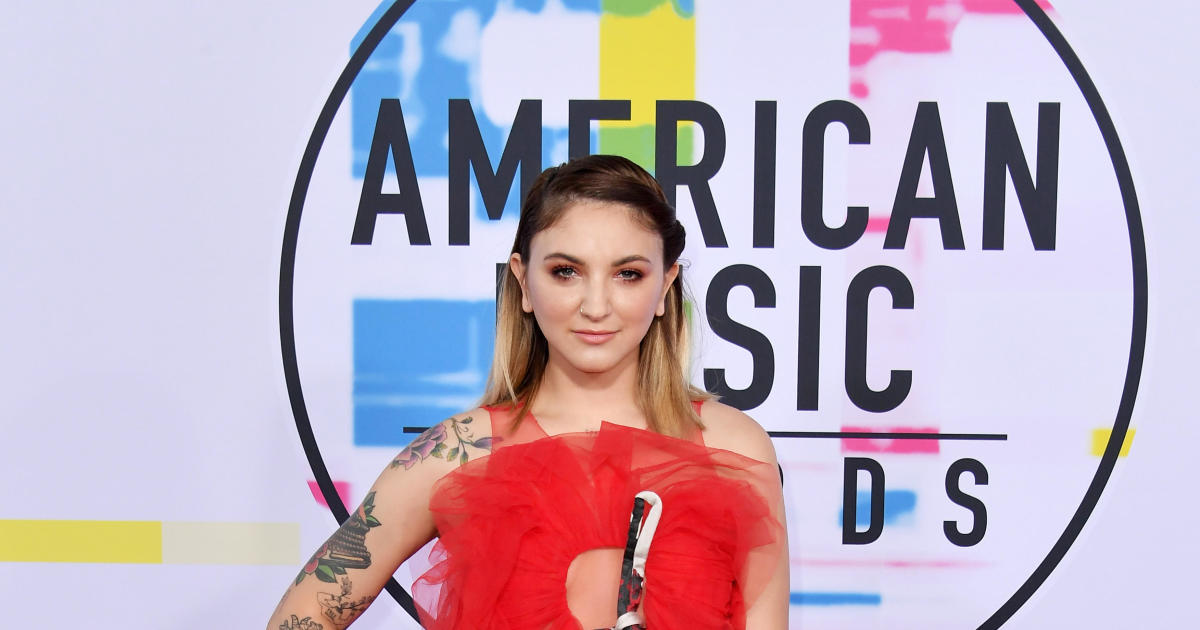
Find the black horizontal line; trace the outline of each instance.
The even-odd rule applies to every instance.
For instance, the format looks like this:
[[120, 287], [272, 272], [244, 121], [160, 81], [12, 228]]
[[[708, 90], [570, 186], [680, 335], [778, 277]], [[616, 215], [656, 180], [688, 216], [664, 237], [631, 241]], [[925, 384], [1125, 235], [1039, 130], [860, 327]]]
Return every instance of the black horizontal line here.
[[964, 433], [899, 432], [864, 432], [854, 431], [848, 432], [826, 431], [767, 431], [771, 437], [788, 438], [824, 438], [847, 439], [896, 439], [919, 440], [956, 440], [979, 441], [1007, 441], [1007, 434]]
[[[856, 431], [848, 432], [826, 431], [767, 431], [771, 437], [786, 438], [798, 438], [819, 439], [823, 438], [844, 439], [895, 439], [918, 440], [949, 440], [972, 441], [1007, 441], [1008, 434], [966, 433], [897, 432], [862, 432]], [[422, 433], [430, 427], [406, 426], [401, 430], [405, 433]]]

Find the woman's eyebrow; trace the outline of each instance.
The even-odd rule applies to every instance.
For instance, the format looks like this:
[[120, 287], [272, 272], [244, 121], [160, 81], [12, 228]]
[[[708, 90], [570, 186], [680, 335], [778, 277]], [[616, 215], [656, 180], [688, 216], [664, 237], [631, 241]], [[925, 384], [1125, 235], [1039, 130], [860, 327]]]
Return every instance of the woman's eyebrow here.
[[614, 267], [622, 266], [632, 262], [644, 262], [650, 265], [651, 261], [649, 259], [643, 256], [634, 254], [627, 256], [618, 260], [613, 263]]
[[[561, 252], [554, 252], [544, 256], [544, 261], [552, 259], [563, 259], [572, 264], [585, 267], [585, 263], [580, 259]], [[634, 254], [624, 257], [613, 262], [611, 266], [616, 267], [622, 266], [633, 262], [643, 262], [648, 264], [652, 263], [649, 259], [641, 255]]]
[[564, 259], [569, 262], [576, 265], [582, 266], [584, 265], [583, 261], [575, 257], [559, 252], [554, 252], [544, 256], [544, 261], [556, 258]]

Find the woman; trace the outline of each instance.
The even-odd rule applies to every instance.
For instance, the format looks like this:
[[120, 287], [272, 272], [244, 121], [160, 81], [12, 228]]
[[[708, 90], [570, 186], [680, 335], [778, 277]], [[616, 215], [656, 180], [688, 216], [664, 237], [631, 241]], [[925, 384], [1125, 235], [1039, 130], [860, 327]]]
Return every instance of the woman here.
[[304, 567], [267, 626], [272, 630], [344, 628], [367, 607], [399, 564], [437, 535], [432, 567], [412, 588], [426, 628], [561, 628], [575, 630], [605, 627], [777, 629], [787, 627], [788, 565], [781, 496], [773, 446], [764, 431], [749, 417], [690, 385], [686, 377], [687, 331], [679, 257], [684, 247], [684, 231], [659, 186], [647, 172], [622, 157], [595, 155], [543, 171], [525, 200], [500, 298], [495, 356], [482, 406], [443, 421], [414, 440], [379, 477], [362, 505]]

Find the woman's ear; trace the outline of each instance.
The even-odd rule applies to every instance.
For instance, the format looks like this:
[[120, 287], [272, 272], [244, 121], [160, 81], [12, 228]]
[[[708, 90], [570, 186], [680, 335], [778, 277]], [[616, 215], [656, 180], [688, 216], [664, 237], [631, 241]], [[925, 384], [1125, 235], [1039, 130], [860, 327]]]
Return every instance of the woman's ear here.
[[523, 262], [519, 253], [514, 253], [510, 255], [509, 264], [510, 271], [515, 277], [521, 289], [521, 306], [523, 311], [527, 313], [532, 313], [533, 309], [532, 304], [529, 298], [526, 280], [527, 267]]
[[676, 261], [664, 275], [664, 284], [660, 299], [655, 312], [657, 317], [665, 314], [665, 301], [671, 287], [678, 276], [680, 269], [680, 265]]

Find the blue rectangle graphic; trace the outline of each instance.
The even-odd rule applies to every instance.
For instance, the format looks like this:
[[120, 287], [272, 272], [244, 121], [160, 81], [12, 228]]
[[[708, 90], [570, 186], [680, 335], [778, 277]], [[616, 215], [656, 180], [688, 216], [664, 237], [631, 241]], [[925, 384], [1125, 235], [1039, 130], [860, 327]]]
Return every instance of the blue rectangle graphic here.
[[[885, 525], [910, 524], [915, 512], [917, 500], [916, 492], [912, 490], [901, 489], [885, 491], [883, 500], [884, 506], [883, 520]], [[855, 523], [858, 528], [865, 528], [870, 525], [871, 509], [871, 492], [861, 490], [856, 493], [855, 518]], [[843, 509], [838, 511], [838, 523], [840, 527], [844, 519]]]
[[882, 596], [878, 593], [852, 592], [790, 592], [789, 597], [790, 605], [811, 606], [879, 606], [882, 602]]
[[470, 409], [482, 394], [493, 351], [495, 320], [494, 301], [410, 300], [359, 299], [353, 302], [353, 439], [356, 446], [404, 446], [415, 436], [403, 432], [404, 426], [429, 426], [453, 414]]

